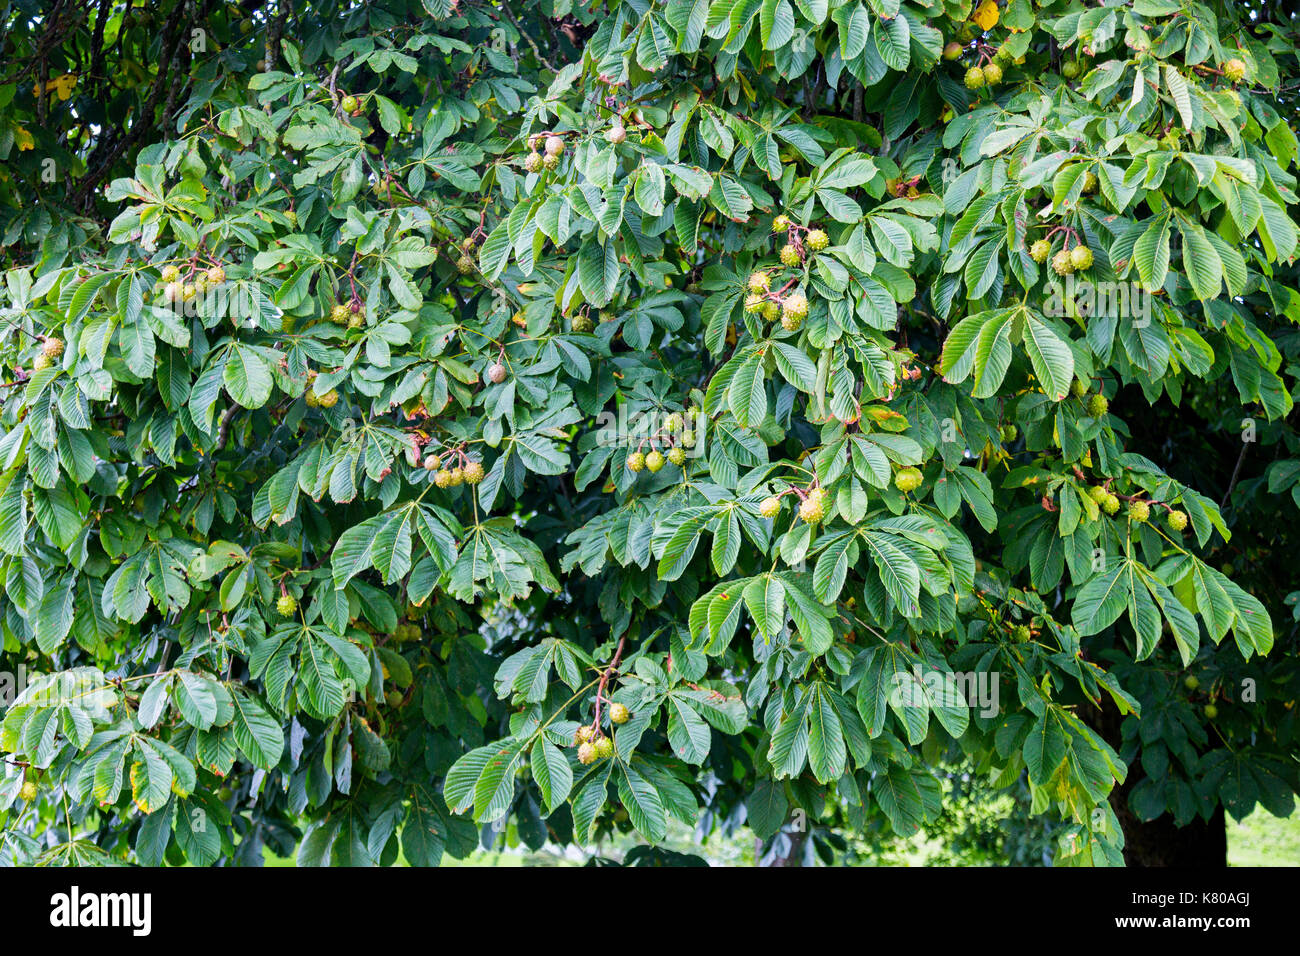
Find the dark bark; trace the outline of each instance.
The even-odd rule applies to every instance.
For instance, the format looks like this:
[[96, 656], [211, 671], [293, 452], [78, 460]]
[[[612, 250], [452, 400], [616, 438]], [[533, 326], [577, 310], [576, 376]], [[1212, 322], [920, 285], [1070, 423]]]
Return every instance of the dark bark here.
[[[1126, 865], [1137, 867], [1183, 867], [1218, 868], [1227, 866], [1226, 820], [1222, 806], [1218, 806], [1208, 821], [1198, 816], [1184, 826], [1177, 826], [1168, 812], [1150, 821], [1141, 820], [1129, 807], [1129, 793], [1143, 778], [1139, 762], [1133, 760], [1127, 780], [1112, 791], [1110, 801], [1124, 835], [1124, 857]], [[1088, 708], [1084, 718], [1116, 751], [1120, 750], [1122, 717], [1111, 701], [1105, 701], [1101, 709]]]
[[784, 867], [802, 867], [808, 833], [802, 829], [778, 834], [775, 839], [787, 844], [774, 849], [771, 855], [764, 864], [764, 850], [767, 845], [762, 839], [756, 839], [755, 852], [757, 865], [771, 868]]
[[1146, 867], [1185, 867], [1218, 868], [1227, 866], [1227, 842], [1224, 810], [1220, 805], [1208, 821], [1198, 816], [1181, 828], [1175, 825], [1172, 817], [1167, 812], [1149, 823], [1139, 820], [1127, 807], [1127, 787], [1120, 787], [1111, 801], [1125, 835], [1124, 859], [1127, 865]]

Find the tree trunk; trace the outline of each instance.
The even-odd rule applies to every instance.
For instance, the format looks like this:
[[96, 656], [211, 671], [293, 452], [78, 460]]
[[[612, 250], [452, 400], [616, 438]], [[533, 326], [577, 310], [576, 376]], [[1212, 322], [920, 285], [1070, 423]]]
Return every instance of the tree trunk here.
[[[782, 836], [788, 837], [789, 846], [784, 853], [774, 852], [765, 866], [772, 868], [781, 867], [803, 867], [804, 848], [807, 838], [807, 832], [796, 830], [778, 835], [777, 840]], [[762, 866], [764, 840], [756, 839], [755, 845], [756, 865]]]
[[1111, 803], [1120, 822], [1125, 838], [1124, 856], [1126, 865], [1144, 867], [1182, 867], [1221, 868], [1227, 866], [1226, 822], [1223, 807], [1219, 806], [1208, 821], [1198, 816], [1182, 827], [1176, 826], [1171, 815], [1166, 813], [1149, 822], [1138, 819], [1128, 807], [1128, 784], [1114, 790]]
[[[1227, 866], [1226, 821], [1223, 806], [1218, 806], [1208, 821], [1198, 816], [1184, 826], [1176, 826], [1171, 814], [1165, 813], [1150, 822], [1139, 819], [1129, 806], [1129, 793], [1137, 782], [1138, 761], [1134, 760], [1127, 781], [1112, 791], [1110, 804], [1118, 819], [1124, 835], [1125, 844], [1123, 852], [1126, 865], [1138, 867], [1182, 867], [1221, 868]], [[1117, 752], [1120, 748], [1122, 716], [1110, 701], [1106, 701], [1101, 709], [1088, 708], [1084, 718]]]

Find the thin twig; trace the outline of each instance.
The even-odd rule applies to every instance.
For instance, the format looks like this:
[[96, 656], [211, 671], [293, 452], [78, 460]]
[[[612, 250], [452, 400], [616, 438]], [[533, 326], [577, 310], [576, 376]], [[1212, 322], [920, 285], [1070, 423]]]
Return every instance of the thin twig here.
[[558, 71], [541, 52], [537, 44], [530, 35], [526, 32], [510, 10], [508, 3], [503, 3], [500, 8], [510, 22], [530, 46], [538, 60], [551, 72], [558, 73]]
[[1237, 460], [1227, 489], [1219, 506], [1220, 512], [1224, 509], [1236, 484], [1246, 455], [1251, 442], [1242, 441], [1242, 448]]
[[596, 697], [593, 725], [598, 731], [600, 725], [601, 702], [605, 699], [605, 692], [608, 681], [617, 667], [625, 648], [626, 636], [622, 636], [619, 641], [615, 654], [610, 663], [601, 676]]

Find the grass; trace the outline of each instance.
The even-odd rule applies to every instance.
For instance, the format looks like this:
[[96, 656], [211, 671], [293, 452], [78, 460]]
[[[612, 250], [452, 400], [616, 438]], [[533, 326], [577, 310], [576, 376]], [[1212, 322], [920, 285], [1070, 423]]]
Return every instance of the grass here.
[[1275, 817], [1261, 809], [1257, 809], [1240, 823], [1228, 818], [1228, 851], [1229, 865], [1242, 867], [1263, 866], [1300, 866], [1300, 812], [1293, 812], [1291, 816], [1284, 818]]

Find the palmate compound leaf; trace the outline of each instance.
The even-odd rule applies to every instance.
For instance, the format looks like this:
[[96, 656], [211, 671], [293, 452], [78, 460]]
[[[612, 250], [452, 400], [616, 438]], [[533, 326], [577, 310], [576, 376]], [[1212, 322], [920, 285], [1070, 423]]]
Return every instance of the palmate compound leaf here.
[[[1109, 569], [1092, 577], [1079, 591], [1074, 602], [1074, 624], [1083, 636], [1095, 634], [1112, 625], [1125, 611], [1136, 638], [1136, 655], [1138, 660], [1147, 659], [1155, 650], [1166, 622], [1185, 663], [1193, 658], [1199, 645], [1199, 626], [1192, 614], [1161, 579], [1131, 558], [1118, 557], [1110, 560]], [[1212, 609], [1210, 620], [1216, 616]]]
[[939, 782], [931, 773], [921, 770], [909, 771], [892, 764], [885, 773], [874, 776], [871, 785], [871, 791], [896, 833], [906, 838], [918, 832], [923, 824], [934, 818], [939, 811], [942, 799], [942, 790]]
[[947, 382], [960, 383], [973, 375], [973, 395], [977, 398], [988, 397], [997, 393], [1009, 368], [1013, 354], [1012, 344], [1015, 340], [1025, 349], [1036, 379], [1046, 395], [1054, 401], [1061, 401], [1067, 396], [1074, 374], [1074, 357], [1069, 345], [1042, 317], [1023, 307], [979, 313], [962, 319], [951, 331], [943, 346], [940, 368]]
[[270, 770], [279, 760], [284, 748], [284, 735], [279, 724], [254, 697], [241, 691], [232, 693], [234, 737], [244, 755], [256, 766]]
[[523, 763], [525, 753], [523, 742], [509, 738], [498, 743], [474, 749], [457, 760], [448, 773], [444, 784], [443, 797], [449, 809], [456, 814], [472, 810], [475, 823], [490, 822], [501, 818], [506, 812], [515, 793], [515, 773]]
[[640, 771], [635, 763], [624, 763], [619, 761], [616, 773], [617, 789], [620, 801], [627, 810], [632, 824], [643, 837], [653, 843], [661, 842], [667, 834], [667, 814], [660, 793]]
[[530, 765], [534, 779], [541, 793], [548, 812], [553, 811], [568, 798], [573, 784], [573, 773], [568, 759], [562, 751], [543, 737], [539, 736], [533, 746], [530, 757]]
[[939, 368], [947, 382], [954, 383], [964, 382], [968, 377], [974, 376], [973, 397], [986, 398], [996, 393], [1009, 367], [1013, 353], [1010, 341], [1014, 309], [999, 309], [968, 316], [954, 326], [944, 344]]
[[849, 702], [830, 685], [821, 681], [815, 681], [798, 691], [794, 707], [783, 715], [769, 745], [768, 758], [778, 778], [797, 777], [806, 764], [818, 781], [828, 783], [841, 777], [849, 768], [849, 759], [861, 767], [870, 760], [871, 746], [865, 729]]

